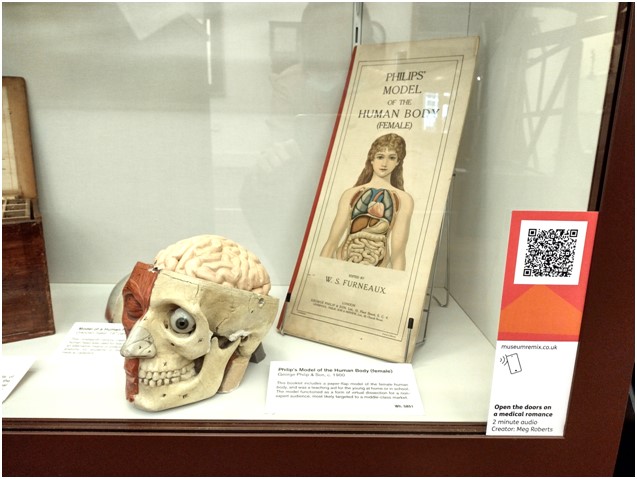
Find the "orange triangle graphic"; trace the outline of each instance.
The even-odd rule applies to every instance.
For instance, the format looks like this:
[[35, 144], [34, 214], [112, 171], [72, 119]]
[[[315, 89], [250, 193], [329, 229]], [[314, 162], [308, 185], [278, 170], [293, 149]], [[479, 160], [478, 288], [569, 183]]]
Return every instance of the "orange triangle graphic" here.
[[545, 286], [534, 286], [507, 306], [501, 310], [499, 333], [523, 333], [553, 335], [578, 336], [580, 329], [582, 312], [562, 298], [549, 288]]

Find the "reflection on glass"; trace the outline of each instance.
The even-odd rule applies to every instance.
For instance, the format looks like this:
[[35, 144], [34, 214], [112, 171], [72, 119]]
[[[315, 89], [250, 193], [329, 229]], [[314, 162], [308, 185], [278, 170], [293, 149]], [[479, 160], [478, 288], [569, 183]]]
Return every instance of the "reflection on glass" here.
[[[219, 233], [249, 247], [265, 261], [275, 285], [289, 283], [329, 144], [348, 68], [352, 47], [353, 3], [121, 3], [4, 3], [3, 8], [3, 73], [27, 78], [39, 193], [46, 223], [48, 268], [53, 282], [114, 283], [136, 262], [178, 239], [202, 233]], [[586, 210], [614, 32], [616, 3], [368, 3], [362, 8], [362, 43], [379, 43], [470, 35], [481, 36], [478, 69], [454, 180], [450, 241], [451, 294], [487, 339], [495, 340], [510, 214], [513, 209]], [[459, 407], [474, 420], [485, 414], [488, 391], [462, 391], [472, 401]], [[420, 111], [440, 109], [445, 116], [449, 97], [427, 94]], [[427, 344], [427, 351], [443, 359], [445, 345]], [[434, 117], [423, 113], [419, 118], [424, 128], [436, 128]]]
[[[433, 111], [435, 112], [439, 110], [439, 97], [438, 93], [426, 93], [424, 97], [424, 103], [423, 107], [425, 111]], [[436, 120], [436, 114], [428, 114], [423, 117], [423, 129], [429, 129], [434, 127]], [[443, 119], [447, 117], [448, 104], [444, 104], [442, 114]]]
[[[271, 114], [259, 120], [267, 127], [265, 142], [252, 145], [258, 148], [254, 168], [243, 172], [245, 181], [241, 188], [240, 204], [247, 223], [265, 251], [280, 251], [274, 264], [276, 278], [284, 283], [289, 281], [310, 210], [313, 197], [326, 153], [344, 85], [351, 53], [352, 5], [348, 3], [311, 3], [304, 6], [294, 29], [290, 23], [270, 22], [270, 28], [275, 30], [270, 51], [273, 58], [272, 72], [269, 76]], [[281, 35], [298, 38], [298, 49], [293, 49], [294, 56], [283, 54], [287, 52], [280, 44]], [[268, 208], [264, 208], [264, 195], [267, 200]], [[254, 195], [259, 189], [263, 195]], [[288, 64], [281, 69], [286, 59]]]
[[398, 21], [394, 7], [383, 3], [365, 4], [365, 8], [379, 21], [391, 41], [424, 39], [451, 36], [478, 35], [481, 41], [476, 80], [457, 164], [453, 202], [451, 238], [451, 293], [490, 340], [495, 341], [510, 211], [516, 209], [557, 210], [585, 210], [587, 206], [615, 23], [617, 3], [430, 3], [401, 4], [403, 24]]

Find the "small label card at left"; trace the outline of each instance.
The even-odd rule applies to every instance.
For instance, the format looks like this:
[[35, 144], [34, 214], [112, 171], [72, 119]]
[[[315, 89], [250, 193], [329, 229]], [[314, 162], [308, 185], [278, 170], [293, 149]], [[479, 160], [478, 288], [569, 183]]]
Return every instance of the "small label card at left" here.
[[420, 415], [425, 414], [411, 364], [338, 365], [318, 363], [304, 363], [280, 361], [271, 361], [266, 404], [266, 413], [336, 414], [359, 415], [373, 414], [378, 415]]
[[103, 323], [75, 322], [56, 354], [62, 356], [75, 356], [80, 355], [84, 356], [108, 353], [115, 353], [119, 354], [119, 352], [126, 339], [124, 330], [122, 324], [116, 323]]
[[17, 385], [27, 373], [37, 358], [34, 356], [6, 356], [2, 355], [2, 401], [3, 403]]

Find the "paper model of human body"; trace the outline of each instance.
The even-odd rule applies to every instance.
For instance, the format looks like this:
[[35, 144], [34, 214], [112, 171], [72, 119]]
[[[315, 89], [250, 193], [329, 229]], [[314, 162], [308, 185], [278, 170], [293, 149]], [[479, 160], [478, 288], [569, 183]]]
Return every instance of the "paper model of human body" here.
[[137, 263], [122, 290], [121, 296], [122, 312], [121, 317], [127, 338], [120, 352], [125, 357], [126, 383], [126, 396], [135, 406], [145, 410], [157, 411], [192, 403], [212, 396], [219, 392], [230, 392], [239, 386], [251, 357], [270, 328], [278, 311], [278, 299], [268, 296], [270, 285], [269, 275], [256, 256], [231, 240], [213, 235], [203, 235], [180, 241], [157, 254], [153, 265]]

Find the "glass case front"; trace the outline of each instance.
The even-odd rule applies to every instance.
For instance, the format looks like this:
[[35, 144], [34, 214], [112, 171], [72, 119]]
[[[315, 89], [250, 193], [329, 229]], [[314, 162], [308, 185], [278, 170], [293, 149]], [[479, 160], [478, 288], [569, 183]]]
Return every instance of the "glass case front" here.
[[[510, 218], [512, 210], [583, 211], [589, 209], [591, 193], [599, 187], [595, 175], [599, 135], [613, 51], [618, 5], [612, 3], [11, 3], [3, 5], [3, 74], [26, 78], [38, 188], [43, 218], [57, 335], [3, 345], [3, 356], [36, 356], [33, 368], [3, 405], [3, 418], [142, 420], [351, 421], [458, 425], [472, 423], [479, 432], [487, 419]], [[275, 296], [283, 302], [294, 270], [340, 104], [353, 45], [478, 35], [480, 47], [469, 107], [456, 164], [434, 284], [433, 300], [425, 337], [412, 362], [425, 413], [415, 416], [314, 414], [310, 412], [271, 415], [263, 411], [270, 361], [311, 361], [323, 357], [343, 364], [362, 360], [377, 366], [382, 361], [272, 332], [264, 340], [266, 360], [250, 367], [240, 389], [190, 406], [153, 414], [134, 409], [124, 400], [124, 376], [121, 357], [109, 355], [79, 361], [54, 354], [75, 322], [101, 322], [111, 288], [139, 261], [151, 262], [155, 252], [182, 238], [204, 233], [222, 235], [249, 247], [269, 270]]]

